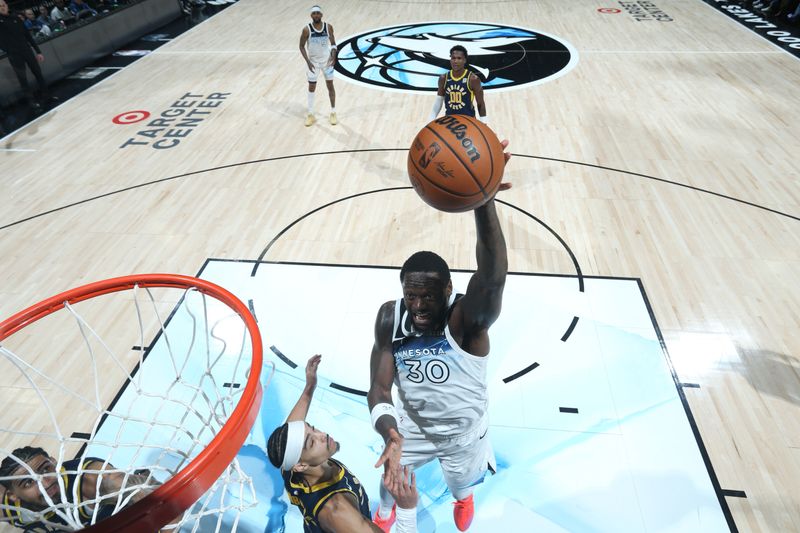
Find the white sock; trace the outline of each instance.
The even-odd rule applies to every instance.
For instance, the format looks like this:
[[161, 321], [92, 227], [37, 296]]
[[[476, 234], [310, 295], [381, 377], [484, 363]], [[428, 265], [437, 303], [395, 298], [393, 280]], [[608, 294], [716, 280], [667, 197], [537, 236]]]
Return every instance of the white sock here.
[[308, 114], [312, 114], [313, 112], [313, 108], [314, 102], [315, 92], [308, 92], [307, 98], [308, 104]]
[[331, 113], [335, 113], [336, 111], [335, 107], [331, 107]]
[[398, 506], [396, 510], [396, 518], [395, 531], [398, 533], [413, 532], [417, 532], [417, 512], [416, 508], [406, 509]]

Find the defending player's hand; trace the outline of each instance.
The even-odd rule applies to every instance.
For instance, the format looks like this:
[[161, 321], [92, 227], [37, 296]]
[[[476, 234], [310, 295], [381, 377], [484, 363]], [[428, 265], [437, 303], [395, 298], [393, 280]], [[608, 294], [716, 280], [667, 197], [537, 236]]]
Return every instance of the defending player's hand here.
[[306, 60], [308, 70], [312, 73], [316, 72], [315, 71], [314, 65], [312, 64], [310, 60]]
[[375, 465], [376, 469], [382, 465], [384, 466], [384, 475], [388, 483], [393, 483], [395, 475], [399, 472], [400, 466], [400, 460], [402, 456], [403, 437], [395, 430], [390, 428], [390, 437], [386, 442], [383, 452]]
[[416, 508], [418, 497], [416, 486], [415, 472], [411, 472], [409, 477], [409, 467], [407, 466], [398, 470], [390, 481], [384, 474], [383, 479], [384, 486], [394, 498], [399, 508], [410, 509]]
[[316, 390], [317, 382], [317, 371], [319, 364], [321, 361], [321, 354], [316, 354], [308, 360], [305, 372], [306, 372], [306, 389], [310, 391]]

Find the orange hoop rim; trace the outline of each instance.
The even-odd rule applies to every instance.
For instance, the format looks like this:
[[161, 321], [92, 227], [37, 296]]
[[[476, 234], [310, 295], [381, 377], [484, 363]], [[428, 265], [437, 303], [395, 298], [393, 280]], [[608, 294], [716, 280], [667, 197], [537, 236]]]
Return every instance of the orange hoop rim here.
[[131, 275], [107, 279], [78, 287], [48, 298], [17, 313], [0, 323], [0, 342], [29, 325], [63, 308], [66, 303], [72, 304], [103, 295], [132, 289], [137, 286], [144, 288], [158, 287], [181, 289], [194, 288], [223, 302], [241, 317], [250, 333], [252, 356], [250, 374], [236, 406], [225, 424], [204, 450], [185, 467], [143, 499], [96, 524], [80, 530], [86, 533], [97, 533], [157, 531], [191, 506], [209, 489], [235, 457], [245, 440], [259, 412], [262, 394], [260, 376], [262, 364], [262, 342], [258, 326], [248, 307], [231, 292], [211, 282], [186, 275], [156, 273]]

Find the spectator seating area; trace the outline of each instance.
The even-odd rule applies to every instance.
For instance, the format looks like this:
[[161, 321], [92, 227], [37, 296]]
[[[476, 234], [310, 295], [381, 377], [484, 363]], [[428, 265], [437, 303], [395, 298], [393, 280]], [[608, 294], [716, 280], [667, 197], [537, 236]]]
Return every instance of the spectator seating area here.
[[21, 18], [28, 29], [38, 41], [44, 41], [73, 26], [89, 23], [96, 17], [104, 16], [119, 8], [139, 0], [13, 0], [8, 2], [11, 13]]

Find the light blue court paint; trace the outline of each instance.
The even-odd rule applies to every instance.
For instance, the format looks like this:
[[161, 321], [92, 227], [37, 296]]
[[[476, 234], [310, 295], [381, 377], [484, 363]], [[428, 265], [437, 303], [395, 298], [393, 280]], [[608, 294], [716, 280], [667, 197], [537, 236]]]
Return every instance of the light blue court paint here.
[[[730, 530], [637, 280], [586, 278], [583, 294], [575, 277], [512, 274], [508, 276], [501, 318], [491, 329], [492, 349], [489, 369], [490, 433], [500, 470], [475, 489], [476, 515], [470, 532], [720, 532]], [[305, 361], [314, 353], [322, 353], [320, 380], [308, 421], [331, 434], [343, 446], [338, 456], [368, 488], [371, 504], [376, 508], [380, 472], [373, 467], [383, 444], [371, 428], [365, 398], [330, 387], [331, 383], [365, 392], [369, 386], [369, 359], [375, 315], [381, 303], [401, 295], [397, 269], [263, 263], [251, 278], [252, 262], [209, 261], [199, 276], [225, 287], [253, 306], [264, 340], [266, 360], [277, 370], [265, 394], [260, 416], [238, 458], [243, 468], [254, 480], [258, 504], [242, 514], [239, 532], [302, 532], [300, 513], [285, 499], [279, 474], [269, 463], [263, 449], [272, 430], [282, 423], [303, 388]], [[420, 532], [455, 532], [451, 501], [437, 463], [432, 462], [418, 472], [420, 499], [418, 524]], [[145, 363], [145, 373], [163, 374], [165, 362], [157, 345]], [[177, 314], [167, 329], [178, 339], [188, 323]], [[454, 289], [463, 293], [470, 274], [454, 273]], [[538, 362], [537, 368], [506, 384], [502, 379]], [[299, 366], [293, 369], [272, 353], [272, 345]], [[575, 316], [580, 320], [565, 343], [561, 340]], [[577, 408], [578, 414], [559, 412], [560, 407]], [[214, 531], [210, 524], [203, 524], [200, 531]]]

